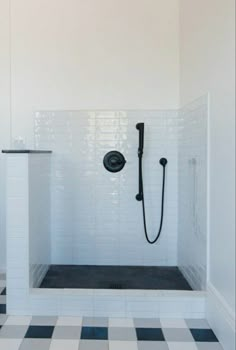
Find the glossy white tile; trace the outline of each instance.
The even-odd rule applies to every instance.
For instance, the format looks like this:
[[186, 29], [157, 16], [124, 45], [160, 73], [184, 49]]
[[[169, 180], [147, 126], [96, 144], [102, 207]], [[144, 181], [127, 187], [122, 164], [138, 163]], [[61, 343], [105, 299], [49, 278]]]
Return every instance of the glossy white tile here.
[[[147, 265], [176, 265], [177, 261], [177, 180], [177, 161], [176, 156], [178, 132], [178, 111], [56, 111], [50, 112], [42, 111], [35, 114], [35, 140], [37, 148], [49, 147], [53, 150], [52, 163], [52, 193], [52, 234], [52, 263], [59, 264], [103, 264], [134, 265], [138, 264]], [[155, 253], [151, 247], [145, 247], [145, 253], [140, 251], [140, 247], [145, 244], [141, 215], [141, 205], [134, 200], [138, 187], [138, 161], [137, 157], [138, 135], [135, 125], [140, 121], [144, 121], [146, 126], [145, 143], [144, 171], [147, 206], [150, 212], [148, 219], [150, 232], [156, 232], [160, 213], [160, 200], [162, 175], [158, 160], [163, 156], [170, 157], [167, 180], [165, 210], [166, 208], [165, 225], [161, 247], [161, 255]], [[127, 162], [123, 170], [116, 174], [107, 172], [103, 166], [103, 158], [106, 153], [114, 149], [123, 152]], [[170, 245], [172, 249], [172, 257], [169, 253]], [[173, 233], [171, 238], [167, 232]]]

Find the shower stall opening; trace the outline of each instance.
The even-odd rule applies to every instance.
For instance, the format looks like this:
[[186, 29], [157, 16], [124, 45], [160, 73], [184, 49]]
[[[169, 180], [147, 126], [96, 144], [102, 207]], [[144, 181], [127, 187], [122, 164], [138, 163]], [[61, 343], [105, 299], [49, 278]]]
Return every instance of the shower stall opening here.
[[[47, 148], [52, 150], [51, 183], [51, 204], [50, 263], [47, 271], [39, 286], [41, 288], [121, 289], [164, 290], [204, 290], [206, 275], [206, 151], [207, 97], [204, 96], [180, 111], [70, 111], [38, 112], [35, 117], [35, 147], [42, 149]], [[136, 195], [138, 188], [145, 193], [146, 214], [145, 221], [150, 240], [156, 244], [150, 245], [145, 238], [142, 213], [142, 205]], [[163, 208], [164, 213], [160, 237], [156, 238]], [[140, 155], [142, 160], [142, 188], [140, 188], [140, 172], [138, 174]], [[138, 135], [136, 127], [145, 124], [145, 133]], [[166, 158], [165, 164], [158, 162]], [[165, 188], [162, 187], [165, 178]]]
[[[51, 150], [51, 153], [24, 151], [23, 153], [7, 154], [7, 235], [8, 239], [7, 284], [8, 294], [7, 306], [9, 314], [121, 317], [168, 317], [203, 318], [205, 311], [207, 234], [207, 135], [208, 97], [203, 96], [181, 110], [109, 111], [38, 111], [35, 116], [35, 150]], [[139, 137], [136, 128], [137, 123], [145, 123], [145, 136], [142, 163], [142, 186], [140, 187], [140, 172], [138, 154]], [[138, 188], [145, 200], [145, 213], [147, 238], [145, 234], [142, 202], [136, 198]], [[14, 256], [18, 256], [17, 265]]]

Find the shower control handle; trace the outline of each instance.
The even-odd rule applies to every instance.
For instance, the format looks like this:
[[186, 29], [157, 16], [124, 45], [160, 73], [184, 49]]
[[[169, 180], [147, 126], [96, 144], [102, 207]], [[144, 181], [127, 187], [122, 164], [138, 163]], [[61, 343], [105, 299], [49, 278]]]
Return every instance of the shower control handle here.
[[110, 172], [116, 173], [117, 172], [121, 171], [124, 167], [126, 163], [126, 161], [124, 157], [120, 152], [116, 151], [110, 151], [104, 156], [103, 163], [105, 168]]

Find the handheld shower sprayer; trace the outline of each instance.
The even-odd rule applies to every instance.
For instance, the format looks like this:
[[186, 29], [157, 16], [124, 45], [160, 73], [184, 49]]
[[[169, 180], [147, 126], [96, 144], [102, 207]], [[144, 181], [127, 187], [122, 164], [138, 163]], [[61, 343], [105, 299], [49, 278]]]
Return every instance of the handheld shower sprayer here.
[[143, 180], [142, 167], [142, 163], [144, 144], [144, 123], [137, 123], [136, 128], [139, 132], [139, 145], [138, 149], [139, 167], [139, 192], [136, 196], [136, 200], [138, 201], [142, 201], [143, 216], [144, 230], [146, 239], [148, 243], [152, 244], [156, 243], [160, 236], [162, 230], [164, 213], [164, 206], [165, 184], [165, 172], [166, 166], [168, 162], [166, 158], [161, 158], [159, 162], [162, 165], [163, 169], [162, 193], [161, 212], [161, 216], [159, 229], [156, 237], [154, 240], [150, 240], [147, 231], [146, 221], [145, 204], [144, 197]]

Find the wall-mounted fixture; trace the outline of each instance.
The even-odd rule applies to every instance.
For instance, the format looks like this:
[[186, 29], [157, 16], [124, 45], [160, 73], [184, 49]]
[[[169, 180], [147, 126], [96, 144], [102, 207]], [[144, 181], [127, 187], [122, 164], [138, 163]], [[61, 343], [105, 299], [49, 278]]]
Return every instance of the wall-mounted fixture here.
[[120, 152], [116, 151], [109, 151], [104, 157], [103, 162], [104, 166], [109, 172], [113, 172], [113, 173], [121, 171], [124, 168], [126, 161], [124, 157]]
[[143, 180], [142, 161], [143, 157], [144, 141], [144, 123], [137, 123], [136, 128], [139, 132], [139, 145], [138, 149], [139, 167], [139, 192], [136, 196], [136, 200], [138, 201], [142, 201], [143, 220], [145, 236], [148, 243], [152, 244], [156, 243], [160, 236], [162, 230], [164, 213], [164, 206], [165, 184], [165, 169], [168, 162], [166, 158], [161, 158], [159, 162], [162, 165], [163, 169], [162, 193], [161, 204], [161, 216], [159, 228], [158, 232], [155, 238], [156, 239], [150, 240], [150, 239], [148, 235], [146, 221], [145, 202], [144, 197]]

